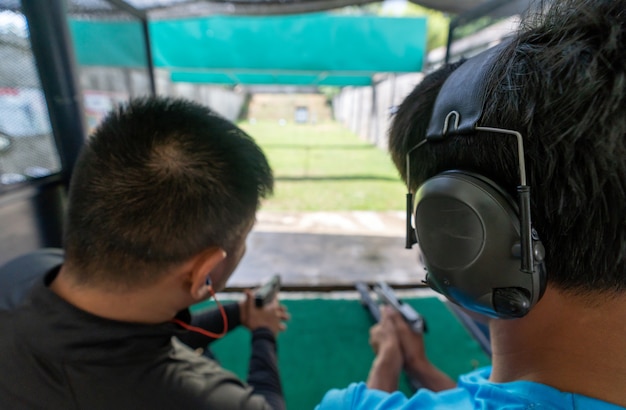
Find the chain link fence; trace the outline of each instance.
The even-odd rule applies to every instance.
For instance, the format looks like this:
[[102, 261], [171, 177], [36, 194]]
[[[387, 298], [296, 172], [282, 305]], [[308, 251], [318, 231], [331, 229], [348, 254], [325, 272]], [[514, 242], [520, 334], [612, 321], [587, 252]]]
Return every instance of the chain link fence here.
[[45, 99], [38, 76], [30, 44], [26, 19], [19, 9], [0, 11], [0, 85], [0, 192], [9, 186], [61, 172], [61, 164], [54, 141]]
[[[54, 139], [46, 102], [40, 82], [31, 47], [26, 17], [22, 13], [19, 1], [1, 0], [0, 5], [0, 90], [0, 193], [33, 180], [62, 172], [61, 160]], [[78, 79], [82, 89], [84, 113], [89, 134], [115, 105], [137, 96], [149, 95], [151, 90], [147, 59], [143, 66], [129, 68], [85, 63], [77, 55]], [[68, 3], [68, 19], [74, 43], [84, 41], [72, 28], [76, 22], [85, 21], [121, 22], [138, 26], [136, 32], [141, 33], [141, 20], [103, 0], [73, 0]], [[140, 36], [128, 40], [144, 45], [144, 39]], [[121, 49], [126, 45], [118, 44]]]

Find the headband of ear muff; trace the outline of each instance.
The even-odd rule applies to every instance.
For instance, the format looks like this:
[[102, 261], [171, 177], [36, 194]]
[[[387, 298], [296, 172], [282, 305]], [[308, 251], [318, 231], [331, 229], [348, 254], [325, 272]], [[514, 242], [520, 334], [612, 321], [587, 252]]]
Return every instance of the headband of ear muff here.
[[414, 214], [416, 235], [427, 271], [426, 283], [453, 302], [468, 309], [496, 318], [517, 318], [526, 315], [542, 296], [546, 281], [543, 246], [531, 227], [530, 208], [530, 188], [526, 183], [523, 143], [521, 134], [515, 131], [477, 125], [482, 116], [486, 95], [486, 83], [493, 64], [508, 43], [502, 43], [461, 64], [448, 78], [439, 92], [424, 143], [445, 143], [448, 136], [475, 135], [478, 130], [503, 134], [503, 144], [512, 142], [511, 135], [517, 138], [520, 179], [518, 189], [519, 205], [503, 190], [486, 177], [462, 171], [450, 171], [439, 174], [423, 183], [416, 193]]
[[520, 227], [516, 203], [493, 182], [480, 175], [459, 171], [447, 171], [431, 178], [421, 185], [416, 194], [415, 227], [427, 272], [427, 284], [453, 302], [466, 308], [492, 317], [511, 318], [524, 316], [542, 295], [545, 285], [545, 270], [541, 261], [543, 257], [543, 248], [539, 240], [532, 240], [538, 266], [533, 274], [520, 271]]

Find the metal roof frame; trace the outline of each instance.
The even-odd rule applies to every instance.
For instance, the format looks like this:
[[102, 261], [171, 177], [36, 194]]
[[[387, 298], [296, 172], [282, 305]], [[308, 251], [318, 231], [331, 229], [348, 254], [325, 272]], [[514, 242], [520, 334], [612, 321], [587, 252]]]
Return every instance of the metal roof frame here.
[[[67, 5], [68, 11], [72, 14], [100, 15], [115, 14], [117, 9], [138, 17], [143, 16], [150, 18], [169, 18], [197, 16], [212, 14], [257, 15], [287, 14], [323, 11], [349, 6], [362, 5], [381, 1], [383, 0], [69, 0]], [[491, 2], [488, 0], [408, 0], [412, 3], [455, 16], [462, 14]], [[0, 0], [0, 9], [19, 9], [21, 0]], [[518, 0], [507, 0], [512, 4]]]

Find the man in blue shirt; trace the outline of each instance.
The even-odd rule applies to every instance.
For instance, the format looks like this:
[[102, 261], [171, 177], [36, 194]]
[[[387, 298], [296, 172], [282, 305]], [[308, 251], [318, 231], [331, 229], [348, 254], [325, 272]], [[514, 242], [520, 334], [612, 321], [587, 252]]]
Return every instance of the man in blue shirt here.
[[[456, 385], [426, 359], [421, 336], [410, 333], [402, 320], [387, 310], [370, 337], [376, 355], [367, 382], [328, 392], [317, 409], [619, 409], [626, 405], [626, 235], [626, 0], [565, 0], [556, 2], [533, 22], [526, 23], [515, 37], [474, 58], [446, 66], [427, 76], [401, 104], [390, 130], [389, 147], [392, 158], [415, 201], [407, 200], [416, 228], [407, 230], [407, 246], [418, 241], [428, 271], [427, 284], [456, 304], [489, 317], [493, 365], [460, 377]], [[398, 376], [403, 368], [425, 385], [411, 399], [396, 391]]]

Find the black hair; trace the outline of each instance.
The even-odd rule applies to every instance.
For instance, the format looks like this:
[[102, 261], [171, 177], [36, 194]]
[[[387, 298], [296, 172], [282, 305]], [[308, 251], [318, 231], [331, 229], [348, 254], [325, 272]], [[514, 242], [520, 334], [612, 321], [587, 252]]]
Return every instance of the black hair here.
[[[520, 131], [524, 139], [528, 180], [531, 187], [531, 211], [533, 222], [546, 248], [546, 264], [549, 282], [562, 289], [580, 294], [623, 291], [626, 287], [626, 126], [626, 22], [626, 0], [565, 0], [558, 1], [535, 19], [526, 23], [496, 61], [486, 84], [487, 97], [480, 125]], [[483, 174], [496, 182], [514, 196], [519, 182], [514, 138], [478, 132], [475, 136], [455, 137], [439, 144], [429, 144], [412, 153], [412, 191], [426, 179], [446, 169], [461, 169]], [[391, 127], [389, 148], [395, 163], [404, 179], [404, 154], [424, 137], [436, 95], [447, 77], [457, 67], [447, 66], [424, 79], [402, 104]]]
[[187, 100], [156, 97], [134, 99], [112, 111], [98, 127], [82, 149], [71, 180], [64, 244], [68, 264], [72, 264], [78, 281], [93, 281], [128, 287], [146, 283], [157, 278], [171, 267], [212, 246], [220, 247], [228, 251], [247, 234], [247, 230], [253, 223], [261, 199], [273, 191], [272, 171], [261, 149], [245, 132], [207, 107]]

